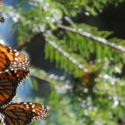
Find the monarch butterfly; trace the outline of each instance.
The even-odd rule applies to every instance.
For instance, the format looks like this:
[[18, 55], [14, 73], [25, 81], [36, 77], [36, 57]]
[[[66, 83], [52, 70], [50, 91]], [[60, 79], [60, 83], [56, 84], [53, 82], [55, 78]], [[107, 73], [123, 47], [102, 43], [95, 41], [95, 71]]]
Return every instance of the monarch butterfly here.
[[36, 120], [41, 119], [47, 116], [48, 114], [46, 106], [35, 103], [26, 102], [22, 102], [20, 103], [13, 103], [8, 105], [4, 108], [0, 108], [0, 111], [3, 117], [1, 120], [1, 123], [4, 125], [29, 125], [32, 121]]
[[[24, 66], [27, 66], [29, 64], [29, 60], [23, 54], [12, 48], [7, 46], [4, 46], [0, 44], [0, 123], [2, 123], [4, 125], [27, 125], [31, 123], [32, 121], [36, 120], [41, 119], [47, 116], [48, 112], [47, 113], [47, 108], [44, 106], [36, 103], [24, 102], [18, 103], [14, 103], [8, 104], [16, 94], [17, 90], [17, 88], [20, 84], [22, 82], [29, 76], [29, 69]], [[13, 67], [15, 68], [12, 68]], [[5, 70], [6, 69], [8, 70]]]
[[10, 68], [15, 67], [24, 67], [28, 65], [29, 65], [30, 62], [26, 56], [14, 49], [10, 47], [2, 45], [1, 43], [0, 46], [0, 71]]
[[24, 67], [24, 68], [19, 67], [17, 68], [13, 68], [8, 70], [2, 71], [0, 73], [0, 107], [4, 107], [5, 105], [9, 103], [16, 94], [17, 90], [17, 88], [20, 84], [22, 82], [29, 76], [29, 69]]

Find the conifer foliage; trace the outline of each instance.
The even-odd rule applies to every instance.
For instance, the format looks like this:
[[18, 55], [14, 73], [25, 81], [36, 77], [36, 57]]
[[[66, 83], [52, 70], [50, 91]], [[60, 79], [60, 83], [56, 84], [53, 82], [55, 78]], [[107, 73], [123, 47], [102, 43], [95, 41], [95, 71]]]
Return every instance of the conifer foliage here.
[[[50, 93], [46, 96], [44, 100], [50, 108], [48, 117], [44, 120], [46, 125], [120, 125], [125, 119], [125, 93], [124, 89], [125, 85], [125, 75], [123, 71], [125, 64], [125, 40], [113, 36], [113, 32], [109, 31], [98, 30], [98, 25], [94, 26], [90, 23], [87, 24], [82, 18], [86, 20], [89, 15], [95, 18], [106, 9], [106, 7], [112, 6], [117, 7], [125, 1], [121, 0], [104, 0], [100, 1], [94, 0], [90, 1], [90, 0], [72, 0], [30, 0], [24, 1], [21, 0], [16, 7], [3, 6], [1, 10], [2, 14], [6, 16], [11, 16], [13, 23], [13, 32], [16, 32], [17, 36], [18, 44], [18, 50], [20, 50], [24, 47], [27, 47], [37, 39], [45, 42], [44, 50], [45, 54], [45, 59], [51, 62], [55, 62], [55, 66], [66, 72], [60, 77], [42, 70], [35, 65], [30, 69], [33, 79], [38, 78], [44, 80], [48, 82], [51, 88]], [[68, 80], [62, 78], [68, 75]], [[88, 18], [89, 22], [92, 22], [91, 18]], [[25, 6], [30, 6], [27, 10]]]

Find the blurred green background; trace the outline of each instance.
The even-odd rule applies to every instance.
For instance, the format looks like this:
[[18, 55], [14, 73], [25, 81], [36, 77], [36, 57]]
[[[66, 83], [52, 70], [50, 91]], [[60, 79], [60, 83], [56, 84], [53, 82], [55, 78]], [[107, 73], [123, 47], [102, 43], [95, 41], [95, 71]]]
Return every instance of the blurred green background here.
[[35, 121], [30, 125], [120, 125], [125, 119], [125, 45], [125, 0], [49, 0], [6, 0], [3, 7], [0, 10], [1, 16], [5, 18], [5, 22], [0, 25], [0, 42], [5, 43], [28, 56], [31, 62], [29, 67], [31, 74], [29, 78], [25, 82], [20, 85], [17, 96], [12, 100], [16, 102], [23, 101], [28, 101], [40, 103], [46, 105], [48, 109], [49, 115], [41, 120]]

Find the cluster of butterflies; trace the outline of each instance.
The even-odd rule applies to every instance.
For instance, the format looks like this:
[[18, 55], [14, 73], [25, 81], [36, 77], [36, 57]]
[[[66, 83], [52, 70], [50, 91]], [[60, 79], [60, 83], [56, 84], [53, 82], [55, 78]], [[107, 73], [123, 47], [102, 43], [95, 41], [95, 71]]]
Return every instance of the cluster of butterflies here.
[[4, 125], [29, 125], [32, 121], [36, 120], [41, 119], [47, 116], [48, 113], [47, 110], [46, 106], [40, 104], [27, 102], [15, 103], [13, 103], [11, 102], [14, 96], [16, 95], [18, 86], [28, 77], [30, 72], [28, 68], [25, 66], [28, 66], [30, 62], [26, 56], [14, 49], [10, 47], [0, 44], [0, 123], [2, 123]]
[[[5, 21], [3, 17], [0, 16], [0, 23], [3, 23]], [[3, 4], [2, 0], [0, 0], [0, 9], [3, 5]]]

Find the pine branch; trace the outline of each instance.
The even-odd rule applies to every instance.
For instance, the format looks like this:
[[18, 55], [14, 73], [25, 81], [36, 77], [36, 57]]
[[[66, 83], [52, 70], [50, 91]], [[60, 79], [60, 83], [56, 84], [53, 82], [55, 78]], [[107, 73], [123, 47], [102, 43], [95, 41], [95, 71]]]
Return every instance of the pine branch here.
[[120, 45], [117, 45], [114, 43], [109, 42], [105, 39], [104, 38], [95, 36], [90, 33], [86, 32], [79, 31], [76, 29], [71, 28], [63, 25], [59, 25], [56, 27], [63, 29], [63, 30], [67, 30], [67, 31], [75, 33], [81, 35], [81, 36], [89, 38], [102, 44], [106, 45], [119, 51], [125, 53], [125, 48]]
[[62, 55], [69, 59], [69, 61], [70, 61], [74, 64], [78, 66], [79, 69], [83, 69], [84, 65], [83, 67], [83, 64], [81, 64], [73, 57], [67, 52], [65, 51], [67, 50], [63, 50], [60, 46], [56, 44], [57, 43], [53, 41], [46, 38], [46, 41], [57, 50], [61, 53], [64, 54]]
[[49, 74], [43, 70], [41, 70], [37, 68], [30, 68], [30, 75], [39, 79], [46, 81], [50, 83], [59, 84], [66, 84], [63, 82], [67, 82], [63, 80], [65, 80], [65, 77], [60, 76], [62, 77], [58, 76], [57, 76], [53, 74]]

